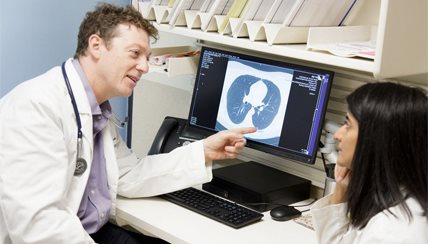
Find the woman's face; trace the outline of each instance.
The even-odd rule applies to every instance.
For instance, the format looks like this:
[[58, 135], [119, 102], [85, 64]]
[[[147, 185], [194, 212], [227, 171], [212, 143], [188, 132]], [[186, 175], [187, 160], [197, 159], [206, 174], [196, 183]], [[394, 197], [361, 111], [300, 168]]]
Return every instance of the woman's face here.
[[353, 160], [355, 150], [358, 137], [358, 123], [352, 114], [348, 112], [346, 116], [345, 124], [341, 127], [335, 132], [334, 137], [337, 142], [338, 157], [336, 163], [341, 166], [350, 169], [352, 160]]

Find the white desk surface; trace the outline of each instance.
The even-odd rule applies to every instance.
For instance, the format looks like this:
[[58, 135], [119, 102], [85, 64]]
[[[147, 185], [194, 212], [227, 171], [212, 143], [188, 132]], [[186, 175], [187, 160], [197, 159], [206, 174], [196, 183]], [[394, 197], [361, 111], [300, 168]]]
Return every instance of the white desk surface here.
[[128, 224], [142, 233], [155, 235], [171, 243], [217, 244], [230, 243], [236, 244], [243, 243], [247, 244], [254, 243], [267, 243], [271, 244], [278, 243], [303, 243], [307, 244], [316, 243], [316, 237], [314, 231], [295, 222], [293, 220], [282, 222], [272, 220], [268, 211], [264, 213], [262, 220], [256, 223], [237, 229], [228, 226], [191, 211], [158, 197], [153, 197], [149, 198], [131, 199], [119, 198], [117, 201], [117, 220], [120, 225]]

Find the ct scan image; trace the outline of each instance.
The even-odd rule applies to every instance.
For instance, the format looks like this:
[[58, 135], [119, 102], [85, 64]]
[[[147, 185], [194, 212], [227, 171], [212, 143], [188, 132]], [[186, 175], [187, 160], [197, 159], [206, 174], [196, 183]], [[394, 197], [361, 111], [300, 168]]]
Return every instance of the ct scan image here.
[[293, 75], [292, 70], [270, 65], [235, 59], [228, 62], [217, 118], [216, 126], [216, 130], [220, 130], [251, 126], [257, 128], [257, 132], [246, 135], [247, 138], [264, 143], [277, 146], [279, 143], [279, 139], [285, 114]]

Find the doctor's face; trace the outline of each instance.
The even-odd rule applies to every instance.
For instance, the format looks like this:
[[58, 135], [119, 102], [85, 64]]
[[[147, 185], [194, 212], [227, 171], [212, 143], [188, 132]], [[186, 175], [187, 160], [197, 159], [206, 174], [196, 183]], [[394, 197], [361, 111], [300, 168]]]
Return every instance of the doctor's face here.
[[100, 76], [102, 84], [105, 84], [105, 88], [103, 92], [106, 96], [106, 100], [112, 97], [119, 96], [130, 96], [134, 88], [142, 75], [148, 72], [148, 59], [150, 55], [150, 39], [147, 32], [132, 25], [124, 24], [120, 24], [115, 31], [116, 35], [112, 38], [108, 44], [104, 43], [100, 49], [99, 70], [98, 76]]
[[335, 132], [334, 137], [336, 139], [338, 152], [337, 164], [346, 168], [350, 169], [351, 165], [353, 159], [358, 138], [358, 122], [355, 118], [351, 113], [347, 113], [346, 118], [345, 124], [341, 127]]

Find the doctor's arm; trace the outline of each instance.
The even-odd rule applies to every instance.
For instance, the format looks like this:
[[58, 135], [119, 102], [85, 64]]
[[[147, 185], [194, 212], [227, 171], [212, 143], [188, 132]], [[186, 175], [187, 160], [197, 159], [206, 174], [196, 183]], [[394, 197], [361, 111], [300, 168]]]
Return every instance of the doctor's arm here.
[[146, 197], [158, 195], [173, 191], [208, 182], [212, 179], [212, 160], [217, 160], [235, 158], [242, 150], [245, 144], [245, 140], [242, 134], [254, 132], [256, 128], [243, 128], [221, 132], [211, 136], [203, 140], [194, 142], [186, 146], [178, 147], [169, 153], [147, 156], [137, 161], [135, 154], [126, 147], [125, 143], [121, 140], [117, 141], [115, 147], [118, 160], [120, 180], [118, 186], [118, 194], [127, 197]]

